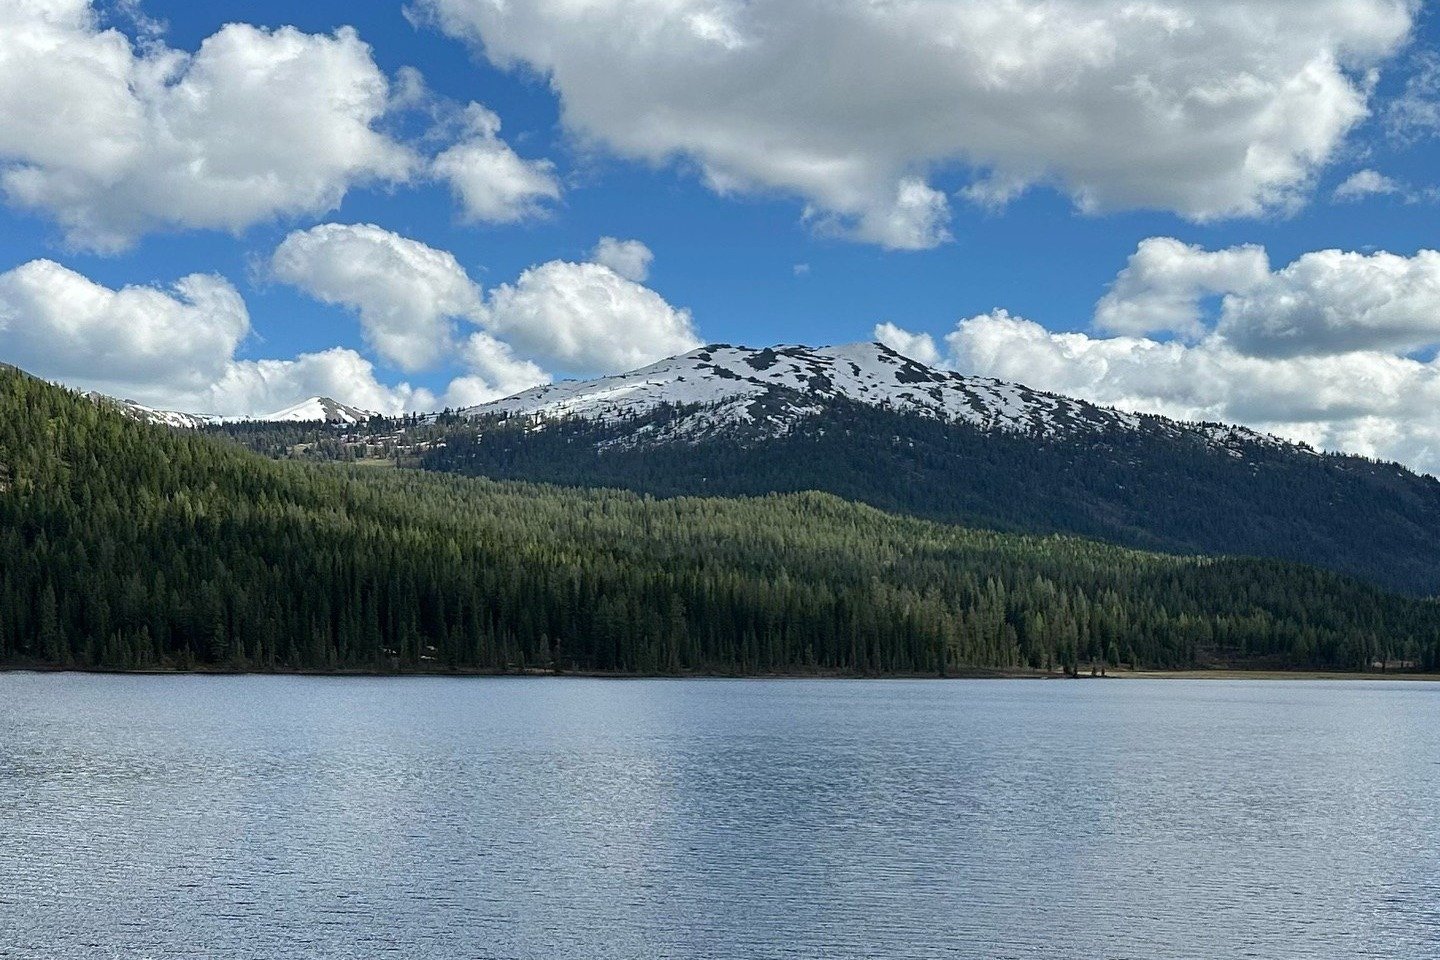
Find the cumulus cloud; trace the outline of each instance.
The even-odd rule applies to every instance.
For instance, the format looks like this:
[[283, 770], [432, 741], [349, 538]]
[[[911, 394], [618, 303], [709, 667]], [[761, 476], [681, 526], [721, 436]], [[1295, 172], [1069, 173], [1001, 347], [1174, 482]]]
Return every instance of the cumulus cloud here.
[[338, 348], [288, 359], [236, 360], [235, 353], [250, 331], [250, 318], [242, 297], [230, 283], [219, 276], [196, 274], [181, 278], [169, 287], [133, 286], [111, 289], [50, 260], [33, 260], [0, 275], [0, 354], [7, 361], [43, 377], [164, 408], [231, 415], [258, 415], [284, 408], [310, 396], [325, 395], [361, 407], [388, 413], [433, 406], [434, 396], [405, 384], [388, 386], [378, 381], [372, 364], [353, 350]]
[[354, 30], [344, 27], [329, 35], [306, 34], [289, 26], [271, 30], [233, 22], [203, 41], [194, 54], [169, 48], [153, 36], [138, 47], [117, 29], [103, 29], [87, 0], [23, 0], [0, 6], [0, 186], [11, 203], [45, 213], [59, 222], [71, 244], [100, 251], [122, 250], [147, 230], [173, 228], [210, 228], [237, 231], [257, 222], [331, 210], [354, 184], [408, 180], [418, 163], [412, 151], [376, 128], [390, 105], [389, 83]]
[[451, 254], [368, 223], [351, 225], [328, 223], [289, 234], [272, 255], [271, 270], [276, 277], [299, 288], [322, 302], [347, 306], [358, 313], [368, 344], [383, 358], [404, 370], [413, 371], [433, 366], [447, 352], [456, 318], [478, 316], [481, 305], [481, 291]]
[[157, 405], [188, 411], [215, 412], [232, 416], [261, 416], [281, 410], [312, 396], [325, 396], [359, 408], [389, 415], [436, 409], [437, 401], [431, 392], [405, 384], [387, 385], [378, 379], [373, 363], [352, 349], [336, 347], [321, 351], [301, 354], [292, 359], [275, 359], [230, 361], [220, 379], [201, 390], [180, 394], [159, 386]]
[[1248, 353], [1265, 356], [1324, 355], [1371, 349], [1407, 353], [1440, 343], [1440, 253], [1426, 249], [1409, 258], [1384, 252], [1367, 255], [1336, 250], [1325, 250], [1305, 254], [1244, 295], [1226, 296], [1217, 331], [1233, 344]]
[[461, 348], [462, 361], [471, 372], [454, 380], [449, 386], [445, 401], [446, 406], [463, 408], [502, 398], [540, 384], [549, 383], [552, 377], [533, 361], [517, 358], [511, 346], [484, 332], [475, 332], [468, 337]]
[[1250, 244], [1211, 252], [1168, 238], [1145, 239], [1095, 309], [1095, 325], [1101, 331], [1126, 334], [1169, 333], [1195, 338], [1210, 332], [1203, 310], [1205, 297], [1222, 296], [1214, 331], [1245, 353], [1270, 356], [1331, 354], [1367, 349], [1408, 352], [1440, 342], [1440, 254], [1426, 249], [1409, 258], [1384, 252], [1368, 254], [1330, 250], [1308, 252], [1283, 268], [1272, 272], [1265, 249]]
[[1251, 290], [1270, 276], [1269, 258], [1262, 247], [1248, 245], [1212, 252], [1169, 238], [1152, 238], [1143, 240], [1105, 296], [1098, 302], [1094, 316], [1097, 327], [1108, 332], [1135, 334], [1164, 331], [1191, 336], [1202, 332], [1201, 299], [1211, 295]]
[[556, 260], [527, 269], [513, 284], [503, 284], [489, 291], [482, 325], [492, 334], [512, 344], [519, 353], [566, 372], [580, 373], [625, 371], [701, 345], [689, 310], [673, 308], [656, 292], [597, 262], [578, 263]]
[[113, 290], [50, 260], [33, 260], [0, 275], [0, 357], [41, 376], [164, 408], [236, 416], [265, 414], [318, 394], [386, 414], [475, 405], [551, 381], [550, 368], [582, 374], [622, 372], [699, 344], [689, 312], [669, 305], [659, 294], [600, 263], [553, 261], [529, 268], [512, 284], [501, 284], [486, 297], [451, 254], [369, 224], [326, 224], [289, 234], [271, 257], [271, 273], [322, 301], [355, 310], [368, 348], [388, 363], [412, 371], [449, 368], [457, 374], [441, 394], [405, 383], [385, 383], [370, 358], [344, 346], [283, 359], [240, 359], [236, 356], [251, 330], [249, 313], [239, 292], [223, 277], [194, 273], [166, 287], [132, 285]]
[[875, 340], [903, 355], [912, 359], [931, 366], [939, 365], [943, 360], [932, 336], [927, 333], [912, 333], [890, 322], [884, 322], [874, 326], [873, 335]]
[[600, 239], [591, 255], [591, 261], [607, 267], [626, 279], [637, 282], [643, 282], [648, 278], [650, 266], [654, 258], [652, 251], [640, 240], [620, 240], [606, 236]]
[[1352, 174], [1336, 187], [1332, 195], [1333, 199], [1344, 202], [1359, 200], [1369, 196], [1395, 194], [1405, 192], [1397, 181], [1372, 169], [1365, 169]]
[[[493, 399], [548, 380], [548, 368], [583, 374], [620, 372], [699, 345], [690, 312], [672, 307], [658, 293], [631, 278], [645, 275], [653, 255], [643, 243], [602, 238], [595, 250], [595, 262], [550, 261], [525, 270], [513, 284], [501, 284], [485, 295], [452, 255], [374, 225], [324, 224], [288, 235], [270, 261], [273, 275], [328, 303], [343, 305], [357, 311], [368, 344], [382, 357], [407, 370], [429, 369], [442, 359], [457, 361], [469, 370], [462, 390], [471, 397], [486, 393]], [[457, 321], [480, 328], [457, 345]]]
[[513, 223], [541, 215], [546, 201], [559, 200], [561, 189], [551, 162], [543, 159], [525, 160], [499, 137], [500, 119], [495, 113], [477, 103], [470, 103], [464, 114], [465, 135], [456, 143], [439, 154], [432, 163], [432, 174], [449, 182], [467, 220], [493, 223]]
[[997, 311], [962, 321], [947, 338], [950, 365], [963, 372], [1025, 382], [1029, 385], [1135, 411], [1156, 413], [1180, 419], [1237, 422], [1321, 447], [1398, 460], [1422, 470], [1440, 473], [1440, 424], [1433, 415], [1440, 398], [1440, 364], [1373, 350], [1316, 356], [1256, 357], [1235, 348], [1217, 335], [1193, 344], [1133, 337], [1095, 338], [1082, 333], [1055, 333], [1025, 319]]
[[456, 323], [481, 324], [488, 318], [482, 292], [452, 254], [370, 224], [347, 225], [330, 223], [289, 234], [271, 257], [271, 273], [325, 303], [343, 305], [357, 312], [368, 345], [383, 358], [408, 372], [434, 368], [442, 362], [457, 362], [467, 371], [452, 382], [440, 403], [449, 407], [466, 407], [505, 396], [550, 380], [549, 374], [534, 361], [517, 357], [510, 345], [480, 331], [459, 338]]
[[[1254, 266], [1266, 260], [1263, 249], [1247, 247], [1211, 252], [1162, 238], [1143, 242], [1127, 268], [1097, 311], [1097, 329], [1103, 311], [1141, 318], [1142, 311], [1121, 306], [1154, 303], [1167, 322], [1134, 320], [1129, 335], [1108, 336], [1054, 331], [1000, 309], [963, 320], [946, 337], [942, 365], [970, 374], [1001, 378], [1126, 409], [1186, 419], [1236, 422], [1324, 447], [1398, 460], [1440, 474], [1440, 421], [1435, 416], [1440, 389], [1440, 253], [1424, 250], [1410, 257], [1329, 250], [1306, 253], [1285, 267], [1257, 276]], [[901, 344], [930, 338], [884, 324], [875, 336], [905, 352]], [[1216, 315], [1203, 319], [1198, 300], [1210, 294], [1224, 295]], [[1217, 254], [1235, 254], [1245, 268], [1217, 270]], [[1186, 333], [1180, 338], [1156, 339], [1143, 333]], [[1122, 287], [1135, 293], [1133, 301], [1115, 295]], [[1209, 278], [1204, 285], [1195, 283], [1197, 272]]]
[[940, 169], [970, 171], [967, 198], [1001, 204], [1032, 184], [1053, 184], [1086, 211], [1157, 207], [1197, 220], [1258, 214], [1298, 204], [1353, 126], [1368, 115], [1372, 72], [1408, 39], [1417, 6], [1410, 0], [1229, 0], [1210, 3], [1115, 0], [1008, 0], [877, 2], [870, 0], [639, 0], [604, 4], [551, 0], [502, 4], [486, 0], [419, 0], [419, 7], [446, 32], [470, 42], [496, 65], [542, 73], [560, 97], [563, 121], [577, 137], [631, 159], [692, 162], [715, 190], [781, 192], [799, 197], [817, 226], [897, 249], [933, 246], [948, 235], [949, 204], [930, 179]]
[[1390, 196], [1397, 197], [1410, 204], [1433, 202], [1440, 198], [1440, 189], [1433, 187], [1418, 187], [1371, 169], [1365, 169], [1350, 175], [1332, 192], [1332, 200], [1343, 203], [1360, 201], [1373, 196]]
[[33, 260], [0, 275], [0, 352], [6, 361], [50, 378], [68, 379], [99, 374], [110, 383], [129, 389], [164, 378], [182, 390], [199, 388], [222, 375], [226, 362], [251, 329], [248, 313], [241, 296], [229, 282], [218, 276], [192, 273], [167, 288], [130, 285], [114, 291], [50, 260]]

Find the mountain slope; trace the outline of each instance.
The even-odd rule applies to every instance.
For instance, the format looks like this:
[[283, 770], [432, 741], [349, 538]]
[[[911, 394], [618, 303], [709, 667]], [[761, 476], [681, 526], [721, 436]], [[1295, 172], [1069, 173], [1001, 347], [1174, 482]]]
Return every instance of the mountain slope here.
[[659, 501], [626, 494], [268, 460], [218, 438], [146, 425], [56, 387], [0, 369], [0, 663], [59, 666], [303, 669], [511, 670], [537, 666], [629, 671], [937, 673], [967, 667], [1044, 667], [1104, 660], [1163, 666], [1234, 662], [1355, 668], [1386, 657], [1432, 666], [1440, 655], [1440, 608], [1297, 564], [1156, 556], [1069, 538], [1031, 538], [970, 531], [886, 514], [821, 494]]
[[153, 408], [128, 400], [115, 398], [96, 392], [90, 392], [85, 396], [98, 405], [103, 405], [137, 421], [153, 425], [192, 430], [220, 424], [225, 419], [216, 416]]
[[827, 350], [708, 348], [620, 377], [543, 387], [466, 412], [478, 420], [427, 434], [413, 449], [428, 469], [571, 484], [616, 486], [663, 495], [698, 493], [730, 495], [815, 489], [918, 516], [1003, 530], [1078, 534], [1147, 549], [1268, 556], [1314, 563], [1417, 594], [1440, 593], [1440, 480], [1358, 457], [1327, 455], [1242, 428], [1127, 414], [1006, 384], [930, 370], [876, 344]]

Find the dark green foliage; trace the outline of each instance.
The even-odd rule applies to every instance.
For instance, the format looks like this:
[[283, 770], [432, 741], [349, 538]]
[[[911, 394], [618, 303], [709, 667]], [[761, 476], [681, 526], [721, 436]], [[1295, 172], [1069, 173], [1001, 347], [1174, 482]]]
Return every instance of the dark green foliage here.
[[1071, 538], [980, 533], [887, 514], [825, 494], [771, 495], [749, 500], [671, 499], [364, 467], [270, 461], [220, 439], [141, 425], [65, 391], [4, 370], [0, 388], [0, 662], [126, 668], [155, 666], [269, 669], [585, 669], [665, 673], [803, 671], [936, 674], [967, 667], [1082, 669], [1094, 661], [1177, 667], [1222, 661], [1356, 669], [1387, 655], [1435, 665], [1440, 609], [1332, 574], [1276, 561], [1190, 559], [1141, 553]]
[[[619, 487], [659, 495], [744, 495], [819, 489], [894, 512], [1003, 531], [1067, 533], [1165, 552], [1268, 556], [1305, 562], [1361, 576], [1385, 586], [1420, 595], [1440, 593], [1440, 480], [1354, 456], [1323, 455], [1292, 447], [1246, 444], [1243, 458], [1196, 437], [1168, 433], [1159, 419], [1144, 419], [1140, 427], [1060, 439], [986, 431], [841, 401], [778, 439], [731, 431], [696, 441], [637, 447], [625, 442], [639, 431], [663, 431], [688, 411], [663, 409], [643, 419], [611, 424], [574, 420], [535, 431], [501, 422], [450, 428], [444, 444], [424, 449], [418, 463], [429, 469], [563, 484]], [[438, 428], [420, 424], [414, 435], [434, 439]]]

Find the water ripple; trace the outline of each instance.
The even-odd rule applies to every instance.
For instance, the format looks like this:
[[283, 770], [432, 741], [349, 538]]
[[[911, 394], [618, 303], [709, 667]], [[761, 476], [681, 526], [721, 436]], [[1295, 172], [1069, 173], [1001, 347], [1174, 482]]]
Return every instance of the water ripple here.
[[459, 958], [908, 958], [1174, 960], [1181, 958], [1434, 958], [1440, 951], [1440, 686], [1391, 683], [674, 682], [42, 676], [0, 675], [0, 957], [23, 959]]

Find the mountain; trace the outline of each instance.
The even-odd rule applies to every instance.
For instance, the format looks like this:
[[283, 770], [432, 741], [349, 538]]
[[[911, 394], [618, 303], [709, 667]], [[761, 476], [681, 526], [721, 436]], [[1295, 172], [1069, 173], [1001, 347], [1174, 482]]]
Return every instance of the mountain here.
[[1379, 659], [1433, 668], [1440, 658], [1440, 605], [1388, 593], [1360, 581], [1288, 562], [1170, 556], [1129, 550], [1081, 539], [995, 534], [888, 514], [823, 493], [659, 500], [626, 493], [267, 459], [209, 432], [160, 428], [12, 370], [0, 370], [0, 665], [109, 668], [411, 671], [569, 669], [656, 673], [942, 673], [977, 668], [1045, 670], [1108, 663], [1158, 667], [1233, 664], [1363, 669]]
[[887, 411], [988, 430], [1050, 439], [1144, 429], [1189, 437], [1241, 455], [1247, 446], [1288, 446], [1311, 455], [1313, 451], [1246, 428], [1212, 423], [1189, 424], [1129, 413], [995, 379], [971, 377], [926, 366], [877, 342], [818, 348], [788, 345], [757, 349], [715, 343], [623, 375], [540, 386], [503, 399], [459, 411], [465, 417], [531, 417], [538, 423], [567, 419], [614, 423], [643, 417], [662, 408], [686, 408], [686, 415], [666, 419], [663, 429], [634, 434], [630, 441], [638, 444], [701, 439], [739, 429], [750, 437], [784, 435], [823, 413], [832, 402], [849, 401]]
[[270, 414], [252, 419], [267, 422], [322, 422], [332, 424], [354, 424], [363, 423], [377, 416], [376, 413], [342, 403], [327, 397], [312, 397], [298, 404]]
[[461, 412], [466, 419], [410, 429], [413, 444], [391, 444], [428, 469], [576, 485], [619, 487], [659, 495], [747, 495], [815, 489], [897, 512], [998, 530], [1081, 535], [1133, 547], [1170, 552], [1267, 556], [1313, 563], [1424, 596], [1440, 592], [1440, 481], [1393, 464], [1318, 451], [1241, 427], [1129, 414], [1007, 383], [931, 369], [876, 343], [829, 348], [709, 346], [626, 375], [546, 386]]
[[365, 423], [378, 414], [345, 404], [328, 397], [313, 397], [279, 411], [255, 417], [225, 417], [156, 409], [128, 400], [116, 399], [94, 391], [86, 395], [94, 402], [109, 405], [123, 414], [145, 423], [182, 429], [194, 429], [232, 423], [260, 423], [273, 422], [345, 424]]
[[1421, 596], [1440, 594], [1440, 481], [1395, 464], [1323, 452], [1238, 426], [1180, 421], [1123, 412], [1009, 383], [928, 368], [876, 343], [826, 348], [708, 346], [624, 375], [539, 387], [481, 406], [411, 420], [368, 423], [347, 431], [261, 425], [213, 427], [270, 456], [397, 461], [436, 471], [576, 486], [610, 487], [663, 496], [699, 495], [744, 496], [819, 490], [895, 513], [1001, 531], [1068, 534], [1169, 553], [1261, 556], [1311, 563]]

